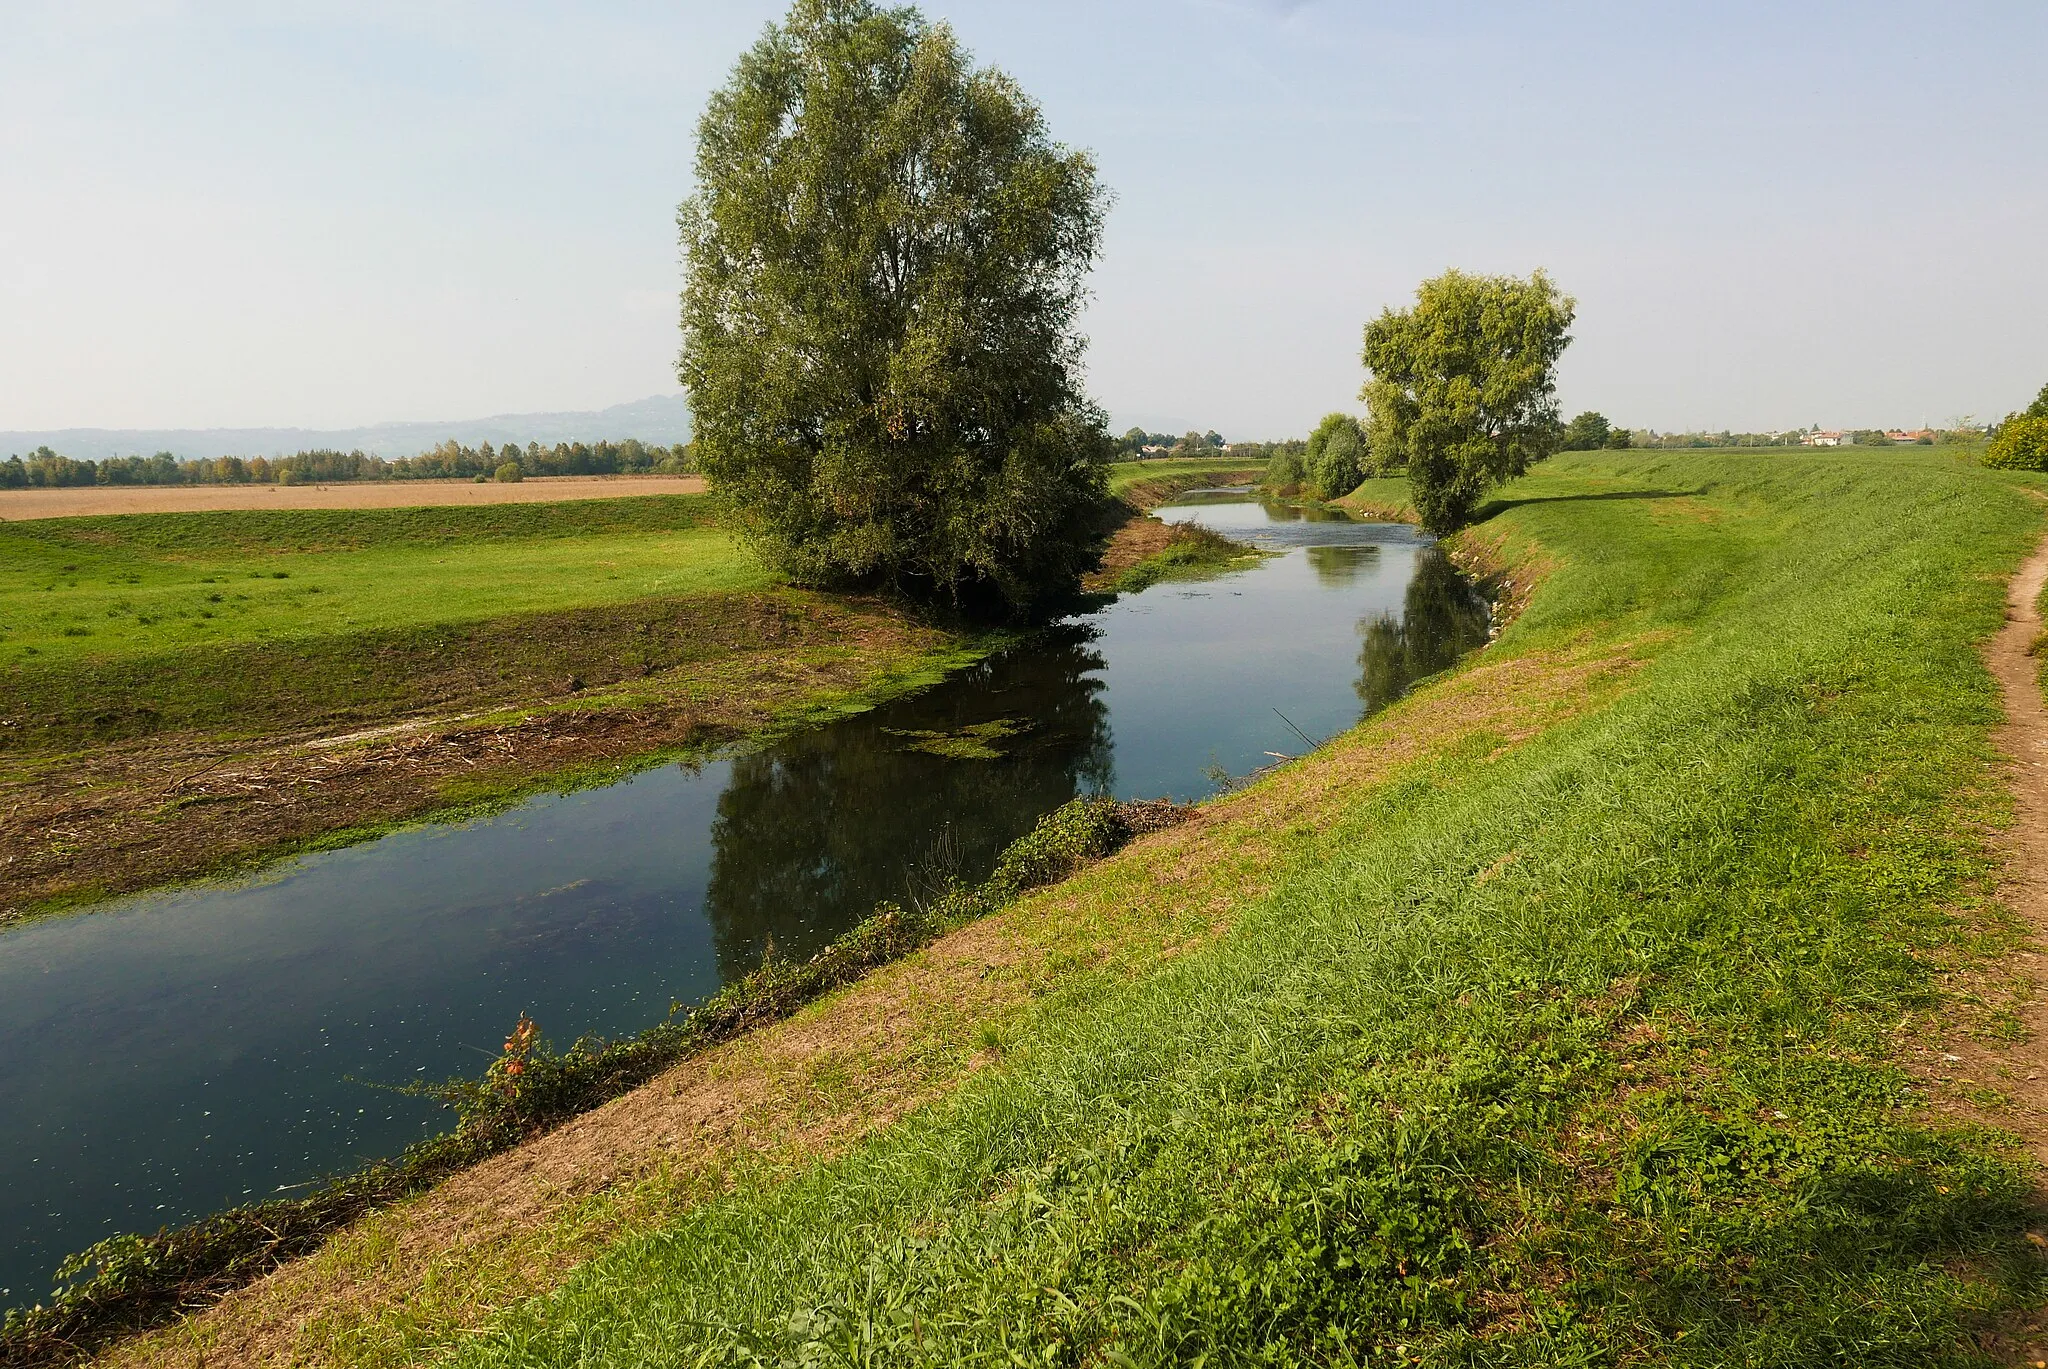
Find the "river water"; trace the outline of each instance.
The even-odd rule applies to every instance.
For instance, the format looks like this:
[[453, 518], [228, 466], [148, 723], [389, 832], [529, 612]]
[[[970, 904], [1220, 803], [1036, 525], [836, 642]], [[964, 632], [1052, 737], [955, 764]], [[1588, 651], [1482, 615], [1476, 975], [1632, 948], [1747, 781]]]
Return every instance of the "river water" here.
[[1406, 525], [1360, 522], [1216, 491], [1158, 511], [1168, 521], [1194, 520], [1281, 554], [1213, 580], [1163, 583], [1058, 626], [912, 697], [700, 766], [668, 765], [598, 790], [536, 797], [494, 818], [398, 833], [361, 846], [295, 859], [253, 879], [142, 895], [0, 935], [0, 1308], [42, 1298], [60, 1258], [116, 1231], [145, 1231], [300, 1186], [445, 1128], [450, 1114], [387, 1086], [479, 1073], [522, 1011], [560, 1044], [582, 1033], [627, 1034], [755, 967], [767, 942], [800, 957], [941, 870], [974, 881], [1039, 816], [1078, 794], [1201, 799], [1217, 785], [1345, 728], [1486, 638], [1486, 613], [1427, 540]]

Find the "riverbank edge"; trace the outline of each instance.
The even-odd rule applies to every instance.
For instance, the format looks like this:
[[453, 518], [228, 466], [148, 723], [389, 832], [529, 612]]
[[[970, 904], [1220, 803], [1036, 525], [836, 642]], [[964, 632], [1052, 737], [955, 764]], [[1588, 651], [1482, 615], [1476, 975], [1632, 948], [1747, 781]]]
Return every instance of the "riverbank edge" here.
[[905, 909], [890, 901], [803, 963], [770, 960], [693, 1009], [676, 1003], [663, 1023], [620, 1039], [582, 1037], [558, 1053], [522, 1017], [499, 1059], [477, 1080], [457, 1079], [414, 1091], [440, 1100], [459, 1114], [455, 1129], [410, 1146], [399, 1156], [321, 1180], [307, 1196], [237, 1205], [182, 1226], [107, 1238], [66, 1260], [50, 1303], [10, 1310], [0, 1322], [0, 1369], [75, 1363], [115, 1342], [192, 1314], [305, 1254], [367, 1213], [417, 1194], [496, 1155], [515, 1149], [712, 1048], [791, 1017], [810, 1003], [971, 923], [1122, 848], [1135, 837], [1180, 823], [1190, 810], [1172, 803], [1078, 798], [1046, 815], [1003, 853], [988, 879], [973, 887], [954, 886], [929, 906]]
[[[0, 908], [0, 932], [57, 916], [88, 915], [112, 901], [175, 888], [241, 879], [296, 857], [354, 846], [402, 831], [488, 817], [543, 793], [570, 793], [615, 782], [666, 763], [694, 765], [769, 745], [790, 732], [872, 709], [930, 686], [1010, 643], [1015, 635], [998, 629], [960, 637], [907, 621], [898, 623], [907, 641], [878, 649], [879, 662], [853, 665], [858, 683], [803, 686], [779, 695], [771, 688], [750, 692], [737, 719], [682, 717], [680, 743], [564, 764], [522, 769], [516, 749], [495, 771], [443, 787], [460, 790], [457, 797], [224, 852], [202, 861], [175, 866], [162, 877], [124, 883], [82, 880], [67, 890]], [[265, 745], [265, 739], [223, 746], [230, 766], [318, 753], [347, 756], [391, 741], [417, 747], [479, 735], [496, 738], [531, 726], [615, 718], [642, 719], [705, 683], [694, 670], [684, 666], [625, 686], [443, 718], [410, 719], [362, 738], [311, 736]], [[799, 652], [784, 662], [772, 655], [752, 664], [768, 669], [798, 661]], [[163, 777], [144, 774], [134, 782], [145, 789]]]
[[[1393, 784], [1413, 767], [1430, 765], [1437, 749], [1446, 748], [1474, 733], [1492, 738], [1491, 746], [1513, 745], [1608, 699], [1641, 661], [1634, 656], [1634, 644], [1608, 645], [1558, 661], [1513, 658], [1497, 663], [1519, 682], [1529, 678], [1530, 667], [1535, 665], [1539, 692], [1535, 700], [1518, 694], [1516, 687], [1490, 694], [1491, 715], [1478, 719], [1462, 715], [1460, 702], [1445, 696], [1440, 714], [1431, 711], [1431, 700], [1440, 687], [1470, 673], [1487, 655], [1483, 650], [1470, 653], [1458, 665], [1424, 682], [1398, 706], [1374, 719], [1374, 731], [1384, 734], [1399, 726], [1402, 714], [1408, 714], [1415, 733], [1396, 748], [1400, 752], [1385, 772], [1374, 776], [1373, 784]], [[1261, 772], [1256, 781], [1194, 808], [1188, 841], [1203, 846], [1205, 830], [1227, 823], [1238, 830], [1232, 836], [1265, 847], [1272, 834], [1263, 830], [1264, 824], [1231, 816], [1269, 800], [1276, 784], [1310, 785], [1317, 763], [1337, 760], [1337, 749], [1329, 743], [1290, 762]], [[880, 969], [897, 970], [939, 942], [992, 923], [991, 913], [1009, 913], [1016, 905], [1014, 900], [978, 905], [972, 901], [901, 941], [900, 953], [864, 965], [861, 974], [829, 986], [831, 991], [866, 988]], [[1030, 896], [1034, 906], [1044, 898], [1060, 899], [1074, 870], [1085, 865], [1108, 872], [1118, 866], [1125, 843], [1118, 842], [1074, 863], [1063, 878], [1050, 881]], [[1202, 928], [1159, 950], [1169, 958], [1218, 934], [1222, 929], [1205, 916]], [[970, 1047], [976, 1061], [1000, 1056], [999, 1035], [983, 1027]], [[1556, 678], [1569, 678], [1586, 687], [1560, 691], [1570, 697], [1560, 701], [1541, 693]], [[729, 1043], [740, 1046], [754, 1041], [762, 1034], [751, 1029], [775, 1027], [780, 1019], [765, 1018], [750, 1023], [746, 1038]], [[814, 1003], [808, 998], [796, 1006], [805, 1009], [805, 1021], [815, 1012], [830, 1012], [837, 998]], [[842, 939], [857, 942], [872, 935], [872, 919]], [[878, 1104], [873, 1119], [883, 1125], [899, 1114]], [[903, 918], [901, 909], [878, 909], [877, 918]], [[202, 1351], [198, 1363], [218, 1363], [214, 1350]], [[1042, 839], [1037, 831], [1019, 842], [1011, 851]], [[661, 1087], [660, 1077], [636, 1086], [642, 1091]], [[1040, 825], [1059, 829], [1058, 812]], [[1354, 799], [1358, 791], [1354, 782], [1340, 790]], [[344, 1221], [331, 1228], [338, 1237], [350, 1225]], [[114, 1358], [121, 1363], [143, 1362], [118, 1353]], [[1326, 783], [1318, 792], [1326, 800], [1334, 791]], [[1356, 728], [1334, 740], [1341, 742], [1364, 729]], [[16, 1369], [14, 1363], [0, 1356], [3, 1369]], [[1147, 827], [1133, 834], [1142, 836], [1158, 827]], [[436, 1181], [458, 1177], [458, 1170]], [[820, 956], [827, 959], [836, 952], [829, 949]], [[1301, 853], [1294, 850], [1288, 857], [1299, 860]], [[175, 1326], [161, 1334], [178, 1335]], [[1000, 874], [990, 882], [1002, 884]], [[1159, 826], [1178, 826], [1177, 820]], [[618, 1166], [601, 1164], [607, 1171]], [[178, 1325], [190, 1324], [187, 1316]]]
[[[421, 1143], [397, 1161], [381, 1161], [333, 1181], [309, 1198], [249, 1205], [150, 1236], [120, 1235], [80, 1253], [68, 1297], [28, 1318], [12, 1312], [0, 1341], [0, 1369], [72, 1363], [194, 1313], [320, 1247], [326, 1238], [379, 1208], [415, 1195], [647, 1082], [649, 1077], [711, 1047], [783, 1020], [820, 998], [1007, 906], [1026, 893], [1062, 881], [1084, 865], [1113, 855], [1132, 838], [1177, 824], [1188, 810], [1162, 804], [1075, 801], [1052, 814], [1007, 850], [992, 879], [933, 910], [906, 911], [887, 904], [805, 964], [809, 967], [849, 965], [852, 974], [827, 973], [802, 992], [787, 994], [785, 966], [764, 966], [685, 1017], [730, 1023], [730, 1030], [686, 1033], [686, 1050], [654, 1045], [676, 1032], [674, 1020], [617, 1042], [593, 1042], [593, 1050], [626, 1053], [653, 1067], [634, 1070], [565, 1110], [558, 1109], [506, 1144], [463, 1151], [456, 1132]], [[442, 1096], [489, 1104], [505, 1060], [479, 1081], [449, 1081]], [[1075, 812], [1108, 813], [1117, 830], [1107, 837], [1075, 824]], [[1215, 479], [1203, 474], [1145, 492], [1160, 502]], [[1267, 554], [1212, 535], [1227, 565]], [[218, 1270], [195, 1270], [189, 1245], [210, 1246], [222, 1257]], [[1169, 555], [1165, 571], [1120, 588], [1122, 593], [1184, 573]], [[168, 1301], [168, 1316], [133, 1317], [135, 1302]], [[1004, 872], [1021, 861], [1036, 862], [1036, 874], [1022, 880]], [[521, 1072], [547, 1068], [521, 1050]], [[742, 1006], [766, 995], [775, 1000], [771, 1011]], [[56, 1335], [38, 1330], [44, 1321], [60, 1324]], [[1135, 507], [1128, 521], [1142, 521], [1147, 515]], [[1258, 785], [1231, 794], [1240, 801]], [[566, 1055], [586, 1051], [580, 1041]], [[37, 1341], [57, 1346], [46, 1354]], [[17, 1338], [31, 1343], [17, 1352]]]
[[[852, 665], [856, 680], [781, 690], [755, 684], [725, 692], [748, 701], [740, 716], [674, 720], [665, 713], [704, 685], [703, 672], [687, 665], [634, 681], [553, 698], [490, 704], [473, 713], [406, 719], [339, 738], [305, 733], [222, 741], [200, 759], [167, 749], [153, 769], [146, 765], [118, 786], [173, 795], [151, 821], [174, 820], [187, 798], [178, 788], [195, 774], [254, 767], [262, 781], [261, 765], [340, 745], [357, 752], [399, 739], [411, 748], [474, 736], [507, 743], [507, 755], [488, 757], [495, 769], [447, 783], [460, 797], [395, 804], [389, 811], [185, 860], [172, 859], [138, 879], [133, 866], [98, 872], [65, 862], [73, 883], [0, 905], [0, 932], [54, 916], [85, 915], [112, 900], [188, 885], [238, 879], [299, 856], [361, 844], [401, 831], [492, 816], [539, 794], [572, 792], [611, 783], [668, 763], [695, 764], [771, 744], [790, 732], [864, 711], [935, 684], [1017, 639], [1014, 630], [945, 628], [867, 601], [849, 600], [842, 606], [857, 617], [876, 609], [907, 641], [878, 648], [879, 661]], [[1188, 490], [1254, 473], [1226, 460], [1176, 463], [1156, 476], [1137, 464], [1114, 468], [1105, 546], [1148, 517], [1148, 509]], [[615, 717], [659, 733], [673, 722], [681, 737], [666, 744], [521, 765], [521, 729]], [[1148, 550], [1086, 588], [1096, 604], [1165, 578], [1219, 573], [1256, 551], [1218, 540], [1193, 558], [1178, 544]], [[772, 674], [783, 659], [770, 653], [750, 664]], [[208, 848], [218, 843], [218, 822], [205, 821]], [[785, 654], [790, 665], [802, 660], [807, 643]], [[44, 757], [35, 766], [61, 766], [63, 757]], [[764, 598], [778, 601], [791, 591], [771, 590]], [[477, 756], [456, 758], [473, 767]]]

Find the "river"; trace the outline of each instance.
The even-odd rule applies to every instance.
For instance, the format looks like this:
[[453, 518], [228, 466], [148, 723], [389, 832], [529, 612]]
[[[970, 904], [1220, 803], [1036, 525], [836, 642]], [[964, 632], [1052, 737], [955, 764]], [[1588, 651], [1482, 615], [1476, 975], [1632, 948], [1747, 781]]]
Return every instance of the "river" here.
[[0, 933], [0, 1308], [41, 1299], [60, 1258], [116, 1231], [144, 1231], [282, 1192], [401, 1148], [450, 1122], [439, 1106], [387, 1087], [480, 1072], [522, 1011], [561, 1045], [581, 1033], [632, 1033], [756, 966], [770, 937], [781, 954], [807, 955], [874, 909], [948, 873], [976, 880], [1037, 817], [1079, 793], [1189, 799], [1349, 726], [1486, 638], [1486, 612], [1427, 539], [1404, 524], [1367, 523], [1216, 491], [1157, 511], [1281, 553], [1212, 580], [1159, 583], [883, 707], [699, 765], [665, 765], [601, 789], [536, 797], [492, 818], [401, 832], [360, 846], [295, 859], [253, 878], [142, 895]]

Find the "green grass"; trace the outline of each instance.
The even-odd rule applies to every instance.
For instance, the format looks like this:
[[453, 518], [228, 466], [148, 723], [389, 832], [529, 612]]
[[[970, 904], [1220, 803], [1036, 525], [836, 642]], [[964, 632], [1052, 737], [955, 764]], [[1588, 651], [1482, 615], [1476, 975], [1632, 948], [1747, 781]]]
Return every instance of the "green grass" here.
[[746, 1170], [669, 1229], [591, 1259], [558, 1293], [512, 1308], [460, 1351], [464, 1364], [906, 1363], [1979, 1364], [1978, 1331], [2044, 1292], [2026, 1168], [1993, 1134], [1941, 1122], [1891, 1056], [1897, 1030], [1942, 1009], [1939, 968], [2011, 944], [2011, 921], [1985, 902], [1983, 830], [2008, 812], [1986, 766], [1996, 698], [1975, 648], [2001, 622], [2001, 584], [2043, 521], [2017, 480], [1967, 468], [1939, 451], [1840, 454], [1590, 453], [1559, 457], [1513, 488], [1481, 536], [1552, 567], [1547, 585], [1493, 652], [1526, 656], [1626, 641], [1648, 660], [1616, 701], [1522, 743], [1463, 744], [1350, 794], [1334, 825], [1281, 835], [1268, 893], [1230, 909], [1229, 933], [1146, 977], [1079, 980], [1001, 1032], [1001, 1063], [842, 1158], [789, 1173]]
[[1265, 554], [1250, 546], [1233, 541], [1198, 523], [1177, 524], [1165, 547], [1124, 570], [1109, 584], [1112, 594], [1136, 593], [1160, 581], [1202, 579], [1254, 565]]
[[1250, 469], [1243, 459], [1217, 458], [1164, 459], [1140, 462], [1117, 463], [1110, 468], [1110, 494], [1121, 495], [1135, 485], [1199, 475], [1212, 475]]
[[365, 633], [677, 594], [764, 587], [771, 577], [710, 524], [702, 497], [652, 497], [562, 504], [420, 509], [138, 515], [0, 524], [0, 664], [46, 666], [183, 652], [191, 647]]

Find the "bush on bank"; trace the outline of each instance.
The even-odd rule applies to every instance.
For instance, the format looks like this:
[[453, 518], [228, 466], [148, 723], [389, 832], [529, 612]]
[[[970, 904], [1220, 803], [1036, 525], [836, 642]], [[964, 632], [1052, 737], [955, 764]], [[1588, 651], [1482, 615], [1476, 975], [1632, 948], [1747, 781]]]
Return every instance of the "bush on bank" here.
[[2008, 418], [1988, 444], [1982, 463], [1993, 468], [2029, 471], [2048, 471], [2048, 415], [2019, 414]]

